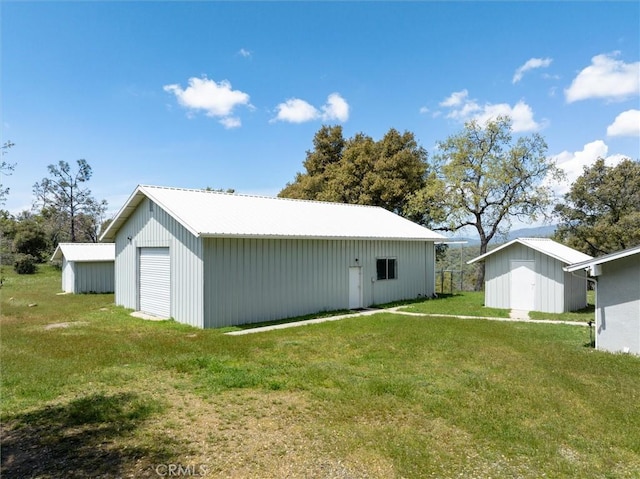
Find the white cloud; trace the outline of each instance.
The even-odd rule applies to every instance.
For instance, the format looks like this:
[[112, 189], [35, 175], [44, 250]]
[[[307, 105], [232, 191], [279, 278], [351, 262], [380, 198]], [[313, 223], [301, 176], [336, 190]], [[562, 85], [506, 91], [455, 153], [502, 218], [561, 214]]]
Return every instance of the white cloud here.
[[188, 86], [185, 90], [178, 84], [165, 85], [163, 88], [166, 92], [173, 93], [176, 97], [180, 105], [188, 109], [190, 114], [199, 111], [204, 111], [207, 116], [214, 117], [219, 117], [224, 125], [231, 124], [235, 127], [240, 126], [240, 120], [236, 118], [232, 119], [228, 118], [236, 106], [243, 105], [250, 107], [249, 99], [249, 95], [239, 90], [233, 90], [230, 82], [226, 80], [217, 83], [213, 80], [193, 77], [188, 80]]
[[607, 131], [607, 136], [623, 136], [640, 137], [640, 110], [632, 109], [619, 114], [611, 125], [608, 126]]
[[506, 103], [496, 104], [492, 104], [488, 103], [481, 105], [475, 100], [468, 98], [468, 91], [464, 90], [459, 92], [455, 92], [439, 104], [442, 106], [450, 107], [451, 109], [446, 117], [463, 122], [475, 120], [482, 124], [501, 116], [509, 116], [512, 120], [512, 128], [514, 132], [536, 131], [543, 127], [534, 120], [534, 114], [532, 108], [521, 99], [514, 107]]
[[248, 50], [244, 48], [241, 48], [238, 52], [238, 54], [245, 58], [251, 58], [252, 54], [251, 51]]
[[314, 106], [303, 100], [293, 98], [295, 99], [290, 99], [283, 103], [280, 103], [276, 108], [278, 112], [276, 117], [271, 121], [282, 121], [294, 123], [302, 123], [317, 119], [320, 115], [319, 111]]
[[512, 83], [516, 83], [520, 81], [523, 77], [524, 73], [530, 70], [538, 68], [545, 68], [549, 66], [552, 62], [552, 58], [531, 58], [523, 65], [518, 68], [513, 76]]
[[322, 119], [325, 121], [337, 120], [341, 122], [344, 122], [348, 120], [350, 107], [346, 101], [337, 93], [333, 93], [328, 96], [327, 103], [322, 108], [323, 112]]
[[465, 102], [468, 96], [468, 92], [465, 88], [464, 90], [457, 92], [452, 93], [451, 95], [440, 103], [440, 106], [447, 107], [452, 107], [457, 106]]
[[608, 146], [601, 140], [597, 140], [585, 145], [581, 151], [572, 152], [564, 151], [551, 157], [551, 160], [555, 161], [557, 166], [565, 172], [566, 176], [566, 180], [561, 184], [554, 187], [555, 194], [563, 195], [569, 191], [573, 182], [582, 175], [585, 167], [590, 167], [599, 158], [604, 158], [606, 166], [616, 166], [626, 156], [622, 155], [617, 155], [607, 156], [608, 152]]
[[241, 122], [240, 118], [228, 116], [230, 117], [225, 117], [220, 120], [219, 122], [227, 129], [237, 128], [241, 126]]
[[482, 112], [475, 117], [481, 124], [500, 116], [509, 116], [512, 120], [512, 131], [517, 132], [537, 131], [542, 127], [533, 118], [534, 114], [530, 106], [525, 103], [522, 100], [512, 107], [506, 103], [491, 105], [485, 105]]
[[419, 113], [424, 114], [428, 113], [430, 111], [428, 107], [424, 106], [419, 109]]
[[568, 103], [593, 98], [604, 98], [612, 100], [621, 100], [640, 93], [640, 62], [627, 64], [614, 58], [620, 53], [615, 52], [611, 54], [602, 54], [593, 57], [591, 65], [583, 69], [574, 79], [570, 87], [565, 90], [565, 98]]
[[336, 120], [343, 122], [348, 121], [350, 107], [344, 98], [339, 93], [333, 93], [328, 96], [327, 101], [320, 110], [304, 100], [296, 98], [290, 99], [276, 106], [277, 113], [276, 117], [271, 120], [271, 122], [280, 121], [295, 123], [302, 123], [320, 119], [324, 121], [331, 121]]

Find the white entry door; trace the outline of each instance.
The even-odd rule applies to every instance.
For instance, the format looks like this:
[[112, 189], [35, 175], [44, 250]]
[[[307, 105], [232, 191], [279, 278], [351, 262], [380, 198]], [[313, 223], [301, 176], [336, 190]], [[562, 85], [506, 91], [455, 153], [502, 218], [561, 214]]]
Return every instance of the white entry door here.
[[511, 261], [510, 304], [511, 309], [530, 311], [535, 309], [535, 290], [536, 284], [535, 261], [515, 261]]
[[363, 304], [362, 296], [361, 273], [361, 267], [349, 267], [349, 309], [357, 309], [362, 308]]
[[140, 248], [139, 263], [139, 308], [141, 312], [165, 318], [171, 317], [170, 308], [170, 295], [171, 291], [170, 270], [170, 261], [169, 248]]

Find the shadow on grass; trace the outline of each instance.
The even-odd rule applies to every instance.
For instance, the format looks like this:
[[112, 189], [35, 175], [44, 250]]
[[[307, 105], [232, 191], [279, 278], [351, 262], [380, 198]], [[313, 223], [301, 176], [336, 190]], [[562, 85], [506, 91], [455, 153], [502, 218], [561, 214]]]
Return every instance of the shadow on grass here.
[[243, 324], [234, 326], [219, 328], [219, 331], [224, 332], [252, 329], [261, 327], [292, 323], [308, 320], [343, 315], [356, 312], [352, 310], [335, 310], [333, 311], [326, 311], [295, 317], [288, 318], [277, 320]]
[[157, 402], [142, 399], [137, 395], [129, 392], [109, 396], [97, 394], [74, 400], [66, 404], [47, 407], [7, 418], [3, 423], [0, 437], [2, 450], [0, 473], [3, 478], [54, 477], [76, 478], [93, 477], [123, 477], [125, 471], [135, 468], [137, 462], [144, 457], [144, 462], [159, 463], [167, 459], [167, 452], [140, 447], [124, 447], [121, 439], [131, 434], [145, 421], [162, 408]]
[[436, 300], [447, 299], [453, 298], [461, 295], [457, 293], [439, 293], [432, 297], [422, 296], [412, 299], [400, 300], [382, 304], [378, 304], [372, 307], [384, 309], [401, 306], [414, 305], [427, 302], [431, 302]]
[[572, 312], [579, 313], [595, 313], [595, 306], [594, 304], [590, 304], [584, 308], [574, 311]]
[[347, 309], [327, 311], [323, 311], [306, 315], [276, 320], [244, 324], [219, 328], [218, 330], [223, 333], [227, 332], [251, 329], [267, 326], [271, 326], [291, 323], [314, 319], [319, 319], [329, 317], [356, 313], [365, 309], [379, 309], [381, 310], [394, 307], [417, 304], [436, 299], [444, 299], [459, 296], [458, 294], [444, 293], [446, 294], [439, 294], [436, 298], [422, 297], [381, 304], [375, 304], [359, 310], [351, 310]]

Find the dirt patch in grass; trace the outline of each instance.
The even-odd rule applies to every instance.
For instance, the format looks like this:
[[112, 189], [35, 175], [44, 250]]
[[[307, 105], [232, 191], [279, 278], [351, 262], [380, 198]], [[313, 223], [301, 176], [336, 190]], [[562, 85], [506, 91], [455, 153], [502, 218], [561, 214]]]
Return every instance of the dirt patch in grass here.
[[[303, 393], [297, 392], [237, 390], [229, 391], [206, 398], [175, 387], [164, 395], [165, 400], [169, 400], [171, 412], [156, 421], [147, 424], [140, 434], [154, 436], [160, 435], [180, 445], [182, 453], [172, 458], [173, 463], [206, 472], [206, 477], [235, 478], [271, 478], [276, 477], [299, 478], [350, 478], [389, 477], [390, 470], [378, 474], [370, 470], [371, 465], [336, 457], [327, 450], [326, 445], [314, 426], [317, 413]], [[139, 477], [164, 466], [148, 462], [139, 464], [131, 472], [132, 476]]]
[[44, 326], [44, 329], [47, 330], [66, 328], [68, 328], [72, 326], [80, 326], [85, 325], [90, 323], [83, 321], [75, 321], [73, 322], [66, 322], [47, 324], [49, 325]]
[[168, 374], [154, 376], [154, 382], [144, 380], [111, 391], [108, 385], [96, 384], [96, 390], [87, 394], [77, 393], [57, 400], [41, 408], [21, 413], [4, 422], [0, 436], [3, 451], [1, 469], [2, 477], [63, 477], [67, 478], [98, 477], [157, 478], [167, 474], [169, 469], [196, 477], [225, 478], [381, 478], [393, 475], [393, 468], [379, 461], [363, 461], [360, 454], [345, 457], [331, 448], [317, 426], [319, 418], [317, 410], [303, 392], [240, 389], [227, 391], [207, 397], [191, 390], [192, 384]]

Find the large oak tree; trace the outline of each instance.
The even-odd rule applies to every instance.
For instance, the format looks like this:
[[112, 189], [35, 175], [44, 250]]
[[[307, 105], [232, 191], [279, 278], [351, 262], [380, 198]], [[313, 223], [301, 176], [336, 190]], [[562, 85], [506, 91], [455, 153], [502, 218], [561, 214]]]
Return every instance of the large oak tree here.
[[[499, 117], [482, 125], [475, 121], [467, 122], [463, 130], [438, 144], [438, 153], [433, 157], [438, 182], [430, 182], [422, 194], [427, 198], [440, 197], [443, 214], [437, 229], [453, 232], [472, 227], [480, 238], [480, 254], [486, 253], [490, 241], [497, 235], [507, 235], [513, 220], [534, 221], [549, 210], [553, 197], [549, 181], [560, 178], [563, 173], [546, 157], [547, 145], [540, 135], [534, 134], [513, 139], [510, 117]], [[484, 265], [480, 265], [476, 281], [476, 289], [482, 289], [484, 282]]]
[[555, 206], [555, 212], [559, 220], [559, 225], [556, 231], [556, 237], [570, 246], [593, 256], [597, 256], [640, 245], [640, 162], [625, 159], [615, 166], [606, 166], [605, 161], [600, 157], [591, 167], [585, 167], [583, 173], [572, 185], [570, 190], [564, 197], [564, 202]]
[[303, 164], [305, 172], [297, 174], [294, 181], [288, 184], [278, 195], [282, 197], [379, 206], [411, 219], [423, 219], [423, 214], [418, 218], [408, 206], [411, 195], [423, 188], [428, 177], [429, 170], [426, 150], [418, 145], [412, 133], [408, 132], [401, 133], [394, 129], [390, 129], [379, 142], [361, 132], [348, 139], [343, 138], [342, 126], [323, 126], [315, 135], [313, 141], [314, 149], [306, 152], [306, 158]]

